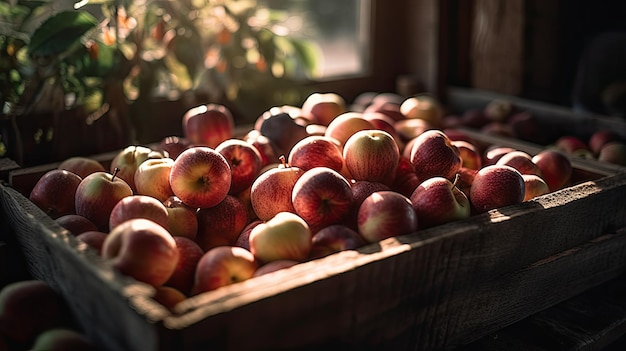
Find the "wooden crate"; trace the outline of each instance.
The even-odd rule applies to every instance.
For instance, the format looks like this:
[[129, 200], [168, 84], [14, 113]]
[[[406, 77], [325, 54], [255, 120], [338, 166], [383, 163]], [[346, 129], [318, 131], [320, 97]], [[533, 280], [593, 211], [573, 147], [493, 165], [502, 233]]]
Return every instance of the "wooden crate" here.
[[[619, 230], [626, 227], [626, 174], [613, 168], [573, 159], [576, 172], [573, 184], [567, 188], [518, 205], [505, 207], [467, 219], [372, 244], [358, 250], [339, 253], [187, 299], [172, 314], [152, 299], [153, 288], [121, 275], [32, 204], [25, 196], [45, 167], [15, 171], [10, 176], [11, 186], [0, 186], [3, 212], [23, 247], [32, 275], [50, 283], [67, 298], [78, 320], [92, 339], [111, 350], [265, 350], [343, 348], [443, 350], [466, 344], [620, 275], [626, 271], [626, 237]], [[520, 142], [516, 147], [531, 149], [536, 146]], [[494, 137], [490, 142], [508, 142]]]

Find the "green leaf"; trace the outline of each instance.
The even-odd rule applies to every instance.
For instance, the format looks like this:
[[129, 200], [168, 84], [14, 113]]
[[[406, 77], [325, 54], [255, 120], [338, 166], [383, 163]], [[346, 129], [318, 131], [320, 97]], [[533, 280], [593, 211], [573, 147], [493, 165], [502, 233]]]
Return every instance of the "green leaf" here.
[[97, 20], [91, 14], [81, 11], [63, 11], [46, 20], [34, 33], [29, 44], [29, 54], [45, 56], [48, 55], [57, 55], [65, 52], [77, 43], [89, 31], [93, 29], [97, 26]]

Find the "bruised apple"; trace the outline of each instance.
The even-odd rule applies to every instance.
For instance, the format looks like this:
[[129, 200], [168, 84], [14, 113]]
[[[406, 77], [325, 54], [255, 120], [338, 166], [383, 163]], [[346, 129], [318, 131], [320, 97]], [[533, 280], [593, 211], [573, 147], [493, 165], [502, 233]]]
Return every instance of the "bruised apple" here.
[[170, 233], [160, 225], [150, 220], [142, 218], [135, 218], [124, 222], [112, 229], [105, 240], [102, 250], [102, 257], [112, 263], [113, 267], [123, 274], [130, 276], [139, 281], [155, 286], [163, 285], [171, 276], [175, 270], [179, 259], [179, 252], [174, 239]]

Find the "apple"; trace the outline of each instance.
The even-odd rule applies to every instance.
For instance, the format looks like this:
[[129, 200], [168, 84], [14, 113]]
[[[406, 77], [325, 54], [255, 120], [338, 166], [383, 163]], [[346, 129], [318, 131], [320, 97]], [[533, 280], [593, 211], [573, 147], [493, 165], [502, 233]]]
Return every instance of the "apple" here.
[[123, 198], [115, 205], [111, 211], [109, 219], [109, 229], [112, 230], [117, 226], [128, 220], [136, 218], [141, 218], [148, 219], [158, 224], [167, 230], [168, 228], [168, 212], [164, 204], [155, 198], [145, 195], [131, 195]]
[[177, 196], [171, 196], [162, 203], [164, 205], [168, 213], [168, 225], [167, 227], [170, 233], [174, 236], [181, 236], [193, 239], [197, 236], [198, 228], [197, 213], [196, 209], [184, 204]]
[[287, 163], [280, 166], [273, 167], [262, 173], [256, 178], [251, 187], [250, 198], [252, 207], [258, 218], [263, 221], [268, 220], [280, 212], [296, 212], [292, 202], [292, 192], [297, 180], [301, 177], [304, 172], [300, 168], [289, 166]]
[[54, 219], [55, 222], [75, 236], [80, 234], [84, 232], [98, 230], [98, 228], [92, 221], [85, 217], [80, 215], [74, 214], [68, 214]]
[[511, 147], [492, 145], [485, 150], [483, 157], [483, 161], [482, 165], [485, 166], [492, 165], [496, 164], [499, 159], [504, 155], [508, 153], [513, 151], [517, 151], [517, 149]]
[[234, 245], [237, 246], [250, 250], [249, 236], [253, 228], [257, 226], [259, 224], [264, 222], [258, 219], [255, 219], [248, 223], [241, 232], [236, 241]]
[[296, 122], [295, 118], [289, 112], [277, 107], [270, 109], [262, 114], [255, 123], [256, 129], [264, 136], [268, 138], [276, 147], [278, 155], [284, 154], [288, 155], [289, 150], [299, 141], [309, 135], [307, 134], [306, 127]]
[[522, 174], [524, 182], [525, 188], [525, 195], [523, 201], [527, 201], [539, 196], [549, 193], [550, 191], [548, 184], [539, 176], [534, 174]]
[[566, 153], [567, 154], [573, 155], [584, 158], [592, 158], [593, 154], [585, 142], [583, 142], [579, 137], [569, 135], [565, 135], [558, 138], [554, 143], [554, 147], [558, 150]]
[[195, 240], [204, 252], [212, 248], [218, 246], [227, 245], [231, 246], [234, 245], [238, 237], [249, 221], [247, 208], [243, 202], [236, 197], [228, 194], [219, 204], [209, 208], [203, 208], [197, 211], [198, 231]]
[[221, 202], [225, 198], [229, 191], [231, 186], [231, 171], [228, 163], [224, 156], [210, 147], [196, 146], [188, 149], [181, 153], [175, 161], [171, 168], [169, 181], [173, 192], [181, 201], [191, 207], [200, 208], [206, 208], [214, 206]]
[[374, 182], [362, 180], [360, 181], [353, 181], [351, 185], [351, 189], [353, 197], [353, 203], [349, 212], [342, 223], [353, 229], [356, 229], [358, 209], [362, 202], [370, 195], [375, 192], [385, 190], [391, 190], [391, 187], [383, 183], [379, 182]]
[[514, 168], [504, 165], [492, 165], [484, 167], [477, 172], [471, 185], [469, 197], [472, 206], [476, 213], [482, 213], [493, 209], [523, 202], [525, 194], [525, 187], [523, 178], [521, 173]]
[[386, 116], [379, 112], [374, 112], [370, 113], [364, 113], [363, 117], [371, 123], [375, 129], [384, 131], [390, 134], [394, 139], [398, 145], [399, 149], [403, 149], [405, 144], [403, 140], [397, 131], [394, 126], [396, 121]]
[[435, 97], [428, 95], [416, 95], [405, 98], [400, 107], [400, 111], [406, 118], [413, 119], [421, 119], [427, 121], [430, 125], [438, 126], [442, 123], [443, 115], [443, 109], [440, 102]]
[[151, 196], [162, 202], [174, 195], [169, 182], [169, 176], [174, 162], [173, 158], [165, 157], [163, 158], [149, 159], [141, 163], [134, 173], [135, 194]]
[[334, 118], [346, 112], [347, 110], [346, 103], [343, 97], [336, 93], [331, 92], [323, 93], [317, 92], [309, 95], [302, 104], [301, 111], [303, 117], [314, 123], [315, 123], [327, 126]]
[[215, 150], [224, 156], [230, 167], [231, 171], [231, 186], [228, 194], [237, 194], [250, 186], [262, 168], [262, 159], [258, 150], [251, 144], [245, 141], [238, 139], [228, 139], [218, 145]]
[[364, 130], [354, 133], [346, 142], [343, 149], [343, 157], [347, 168], [354, 180], [365, 180], [375, 182], [380, 182], [386, 184], [391, 184], [394, 179], [400, 156], [399, 148], [393, 137], [385, 131], [372, 129], [374, 130]]
[[470, 217], [471, 211], [471, 207], [468, 197], [453, 182], [446, 178], [440, 177], [433, 177], [422, 182], [414, 191], [409, 198], [417, 216], [421, 228], [426, 228], [458, 220]]
[[461, 167], [478, 170], [478, 169], [482, 168], [482, 157], [480, 152], [477, 146], [470, 142], [463, 140], [452, 140], [452, 144], [458, 149], [461, 160]]
[[66, 170], [54, 169], [48, 171], [37, 180], [29, 195], [29, 199], [39, 208], [50, 217], [54, 219], [64, 215], [75, 213], [75, 195], [82, 178], [76, 174]]
[[83, 216], [89, 219], [102, 231], [109, 232], [109, 218], [114, 207], [122, 198], [133, 195], [130, 185], [120, 178], [116, 176], [117, 170], [112, 174], [105, 172], [96, 172], [84, 178], [80, 183], [76, 191], [75, 198], [75, 202], [76, 214]]
[[457, 174], [459, 178], [455, 178], [455, 183], [457, 188], [463, 192], [467, 196], [469, 196], [470, 190], [476, 174], [477, 174], [478, 170], [461, 167]]
[[443, 131], [432, 129], [424, 132], [417, 137], [411, 148], [410, 156], [410, 160], [415, 169], [416, 176], [422, 181], [435, 176], [440, 176], [449, 179], [453, 179], [455, 175], [461, 167], [462, 163], [458, 148], [452, 142]]
[[118, 168], [117, 177], [120, 178], [129, 184], [134, 193], [136, 190], [134, 179], [135, 173], [140, 164], [148, 159], [163, 158], [164, 155], [145, 146], [136, 145], [132, 145], [124, 148], [115, 155], [110, 165], [110, 172], [113, 173]]
[[288, 268], [294, 266], [300, 262], [293, 260], [277, 260], [262, 264], [254, 273], [253, 277], [257, 277], [283, 269]]
[[0, 292], [0, 335], [6, 336], [8, 340], [18, 343], [29, 343], [38, 335], [48, 329], [68, 324], [69, 309], [62, 296], [47, 283], [41, 280], [28, 279], [12, 282], [3, 286]]
[[244, 140], [256, 148], [259, 153], [261, 157], [261, 166], [264, 167], [270, 164], [277, 162], [279, 159], [279, 153], [276, 146], [270, 139], [263, 135], [258, 130], [252, 129], [247, 133], [243, 139]]
[[529, 141], [538, 144], [546, 144], [547, 142], [546, 133], [540, 129], [542, 128], [537, 118], [530, 111], [522, 111], [513, 114], [508, 118], [507, 123], [511, 127], [514, 137], [519, 139]]
[[176, 247], [179, 253], [179, 257], [178, 262], [174, 271], [168, 280], [164, 284], [164, 285], [175, 288], [185, 294], [189, 294], [193, 286], [196, 266], [198, 262], [205, 252], [195, 241], [186, 237], [179, 236], [175, 236]]
[[598, 156], [598, 160], [603, 162], [607, 162], [613, 164], [621, 166], [626, 166], [626, 143], [619, 141], [613, 141], [605, 144], [601, 148]]
[[162, 139], [155, 148], [155, 151], [159, 152], [165, 156], [172, 159], [176, 159], [180, 153], [192, 145], [190, 141], [186, 138], [178, 136], [167, 136]]
[[513, 103], [509, 100], [505, 99], [494, 99], [487, 104], [484, 108], [484, 113], [487, 118], [493, 121], [502, 122], [506, 122], [513, 111], [514, 107]]
[[515, 150], [502, 155], [496, 163], [496, 165], [506, 165], [514, 168], [523, 174], [534, 174], [542, 177], [541, 169], [532, 160], [532, 156], [525, 152], [519, 150]]
[[391, 185], [391, 189], [400, 193], [408, 197], [411, 195], [414, 190], [421, 182], [416, 175], [414, 167], [407, 156], [401, 156], [399, 160], [398, 166], [396, 169], [394, 179]]
[[334, 224], [323, 228], [313, 235], [312, 240], [312, 247], [309, 257], [313, 259], [320, 258], [340, 251], [357, 249], [369, 243], [355, 230], [343, 224]]
[[220, 246], [205, 252], [198, 262], [197, 265], [194, 278], [194, 284], [192, 288], [191, 294], [196, 295], [200, 293], [217, 289], [221, 287], [244, 281], [251, 278], [259, 266], [252, 253], [244, 248], [232, 246]]
[[476, 108], [471, 108], [466, 110], [462, 113], [460, 118], [461, 120], [461, 124], [464, 126], [476, 129], [479, 129], [491, 121], [486, 115], [484, 109]]
[[305, 172], [296, 182], [293, 188], [292, 197], [292, 201], [295, 212], [308, 223], [314, 233], [325, 226], [337, 223], [344, 219], [348, 214], [352, 206], [353, 198], [350, 184], [341, 174], [327, 167], [316, 167]]
[[95, 230], [89, 230], [91, 231], [86, 231], [79, 234], [75, 237], [80, 241], [83, 242], [88, 246], [92, 248], [100, 255], [101, 255], [104, 242], [108, 234], [104, 232]]
[[94, 159], [88, 157], [80, 156], [73, 156], [75, 157], [70, 157], [62, 161], [57, 167], [57, 169], [69, 171], [76, 174], [81, 177], [81, 179], [92, 173], [97, 172], [101, 172], [106, 171], [105, 167], [98, 161]]
[[573, 171], [572, 165], [570, 159], [562, 152], [550, 149], [541, 151], [532, 157], [532, 161], [538, 166], [541, 171], [542, 177], [547, 184], [551, 192], [558, 190], [566, 186], [570, 181]]
[[341, 146], [334, 138], [316, 135], [312, 135], [304, 138], [294, 145], [289, 153], [288, 162], [290, 165], [296, 167], [305, 171], [315, 167], [325, 166], [339, 172], [342, 170], [344, 163]]
[[304, 219], [296, 214], [289, 212], [282, 212], [277, 214], [269, 220], [254, 226], [250, 233], [249, 238], [250, 252], [261, 262], [265, 263], [278, 260], [292, 260], [300, 262], [308, 258], [312, 245], [312, 235], [311, 228]]
[[366, 115], [373, 113], [386, 115], [385, 116], [394, 121], [398, 121], [406, 118], [401, 111], [401, 104], [403, 100], [403, 97], [398, 95], [394, 96], [387, 93], [380, 93], [374, 97], [371, 104], [370, 104], [363, 110], [363, 114]]
[[601, 149], [606, 143], [616, 141], [622, 141], [622, 139], [618, 133], [612, 130], [608, 130], [604, 129], [605, 130], [598, 130], [592, 133], [587, 143], [589, 148], [595, 156], [599, 156]]
[[105, 240], [102, 250], [102, 257], [110, 262], [115, 269], [122, 273], [142, 282], [155, 286], [162, 285], [169, 280], [176, 268], [179, 258], [179, 254], [174, 237], [162, 226], [150, 220], [142, 218], [135, 218], [126, 221], [112, 229]]
[[57, 327], [43, 331], [35, 337], [32, 346], [29, 350], [34, 351], [96, 351], [100, 349], [84, 334], [70, 327]]
[[434, 129], [434, 126], [429, 122], [425, 120], [421, 119], [403, 119], [395, 122], [393, 126], [402, 141], [406, 143], [420, 135], [425, 131]]
[[375, 129], [374, 128], [373, 124], [364, 118], [362, 113], [352, 111], [348, 111], [338, 116], [330, 122], [325, 132], [325, 136], [333, 138], [338, 141], [340, 145], [344, 145], [348, 138], [358, 131]]
[[184, 137], [193, 145], [214, 148], [223, 141], [234, 137], [234, 119], [230, 110], [226, 107], [219, 104], [210, 103], [193, 107], [185, 112], [182, 119]]
[[414, 210], [409, 198], [395, 191], [380, 191], [371, 194], [364, 200], [359, 208], [357, 223], [358, 233], [368, 242], [373, 243], [387, 238], [414, 232], [418, 229], [418, 218]]

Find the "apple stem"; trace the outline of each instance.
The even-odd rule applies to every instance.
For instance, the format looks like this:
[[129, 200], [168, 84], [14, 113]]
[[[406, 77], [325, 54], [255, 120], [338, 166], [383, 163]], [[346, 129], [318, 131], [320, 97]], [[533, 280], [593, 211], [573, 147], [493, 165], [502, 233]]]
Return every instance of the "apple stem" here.
[[112, 178], [111, 180], [113, 181], [120, 170], [119, 167], [115, 167], [114, 172], [113, 170]]
[[459, 173], [456, 173], [453, 181], [451, 189], [452, 189], [457, 186], [457, 184], [460, 178]]
[[284, 167], [286, 168], [289, 167], [288, 162], [287, 164], [285, 155], [281, 155], [280, 154], [279, 159]]

